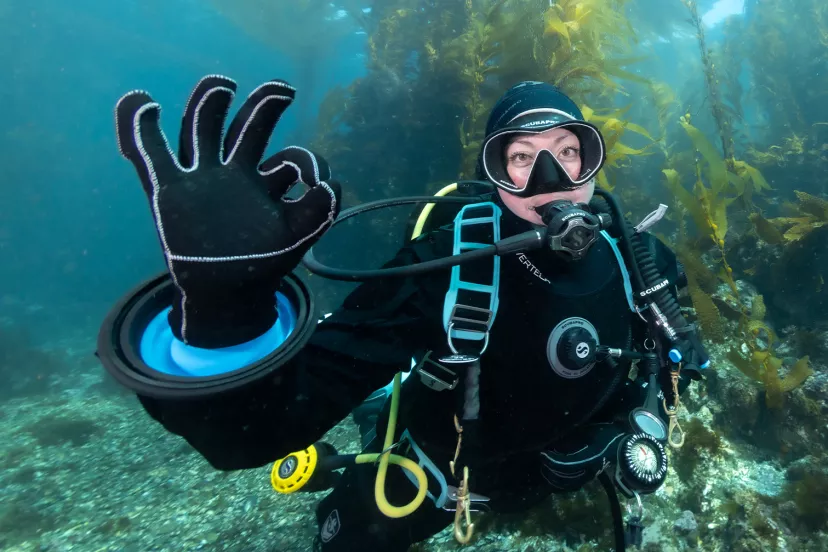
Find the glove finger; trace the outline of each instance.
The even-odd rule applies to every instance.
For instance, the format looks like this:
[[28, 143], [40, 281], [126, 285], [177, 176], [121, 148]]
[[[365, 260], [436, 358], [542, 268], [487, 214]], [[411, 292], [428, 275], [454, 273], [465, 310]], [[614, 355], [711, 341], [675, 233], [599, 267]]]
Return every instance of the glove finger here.
[[295, 89], [284, 81], [276, 79], [260, 86], [250, 94], [233, 120], [225, 140], [226, 163], [236, 162], [252, 168], [256, 167], [260, 162], [276, 123], [295, 97]]
[[166, 137], [159, 123], [161, 105], [154, 101], [149, 94], [143, 91], [132, 91], [120, 98], [115, 107], [116, 134], [120, 153], [133, 164], [149, 197], [153, 192], [153, 187], [162, 179], [182, 169], [170, 148]]
[[262, 163], [259, 169], [260, 174], [264, 177], [266, 185], [272, 198], [276, 201], [280, 199], [298, 182], [302, 182], [311, 187], [317, 186], [320, 182], [329, 180], [331, 176], [330, 167], [324, 158], [306, 149], [296, 146], [289, 146], [270, 157]]
[[316, 186], [307, 191], [302, 197], [296, 200], [284, 199], [286, 217], [290, 227], [299, 239], [299, 244], [303, 244], [309, 247], [331, 226], [338, 215], [341, 207], [341, 188], [338, 182], [332, 180], [328, 182], [321, 182]]
[[233, 80], [220, 75], [207, 75], [194, 88], [185, 108], [179, 140], [179, 158], [182, 166], [190, 168], [199, 164], [218, 165], [221, 161], [221, 149], [223, 130], [226, 117], [237, 87]]

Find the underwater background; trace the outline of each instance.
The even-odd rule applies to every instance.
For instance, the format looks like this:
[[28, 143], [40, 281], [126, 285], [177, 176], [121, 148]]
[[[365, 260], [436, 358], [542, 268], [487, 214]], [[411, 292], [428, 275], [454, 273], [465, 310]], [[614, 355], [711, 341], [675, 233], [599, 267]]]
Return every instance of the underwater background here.
[[[0, 1], [1, 106], [0, 138], [0, 551], [309, 551], [316, 526], [313, 508], [322, 494], [276, 495], [269, 486], [269, 468], [229, 473], [215, 471], [182, 440], [167, 433], [144, 413], [136, 399], [107, 378], [94, 355], [98, 327], [109, 309], [126, 291], [165, 268], [147, 203], [131, 165], [117, 155], [112, 108], [123, 93], [141, 87], [163, 105], [162, 124], [174, 142], [185, 100], [203, 74], [222, 73], [238, 81], [240, 95], [275, 76], [297, 87], [297, 99], [277, 127], [269, 151], [296, 143], [325, 155], [343, 186], [346, 207], [375, 199], [435, 192], [458, 178], [472, 178], [487, 113], [499, 95], [518, 80], [551, 81], [572, 96], [607, 139], [608, 161], [598, 184], [614, 192], [635, 222], [664, 202], [669, 215], [653, 230], [678, 253], [690, 280], [682, 310], [699, 324], [713, 361], [704, 381], [687, 392], [679, 418], [688, 438], [683, 448], [671, 451], [671, 471], [665, 486], [646, 500], [645, 550], [828, 551], [828, 285], [828, 5], [822, 0], [211, 0]], [[608, 550], [613, 536], [606, 499], [598, 484], [572, 496], [556, 496], [526, 514], [482, 518], [469, 549], [479, 551]], [[409, 209], [393, 209], [340, 226], [318, 245], [320, 258], [340, 266], [376, 267], [401, 246]], [[333, 310], [352, 286], [309, 277], [322, 312]], [[342, 451], [356, 451], [359, 436], [349, 418], [325, 437]], [[420, 551], [455, 550], [449, 530], [415, 546]]]

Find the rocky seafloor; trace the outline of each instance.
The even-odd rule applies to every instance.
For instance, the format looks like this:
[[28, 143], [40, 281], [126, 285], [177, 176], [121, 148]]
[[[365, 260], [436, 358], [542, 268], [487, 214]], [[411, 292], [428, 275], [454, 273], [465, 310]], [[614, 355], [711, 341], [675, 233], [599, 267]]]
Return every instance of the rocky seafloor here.
[[[155, 552], [195, 550], [262, 552], [310, 551], [316, 528], [314, 507], [323, 494], [276, 495], [269, 485], [269, 468], [227, 473], [214, 470], [180, 438], [167, 433], [143, 412], [137, 400], [106, 379], [94, 356], [94, 333], [81, 332], [39, 348], [12, 354], [8, 341], [0, 358], [6, 365], [1, 374], [8, 382], [0, 398], [0, 550], [11, 552]], [[724, 344], [709, 346], [715, 363], [704, 383], [691, 387], [680, 416], [688, 438], [682, 450], [671, 452], [672, 469], [664, 487], [645, 499], [645, 551], [828, 551], [828, 472], [825, 467], [828, 373], [824, 358], [812, 359], [813, 375], [799, 388], [788, 394], [783, 408], [772, 412], [763, 405], [761, 389], [728, 363]], [[540, 506], [520, 515], [478, 516], [476, 536], [468, 551], [583, 551], [612, 549], [610, 515], [603, 489], [595, 483], [576, 495], [552, 497]], [[324, 438], [342, 451], [356, 452], [358, 433], [348, 418]], [[411, 549], [431, 552], [460, 549], [448, 529]]]

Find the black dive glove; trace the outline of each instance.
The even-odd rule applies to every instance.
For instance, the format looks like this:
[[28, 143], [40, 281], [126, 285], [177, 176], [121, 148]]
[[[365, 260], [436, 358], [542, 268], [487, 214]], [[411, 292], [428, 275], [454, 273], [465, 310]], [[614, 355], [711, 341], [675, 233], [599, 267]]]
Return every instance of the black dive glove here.
[[[322, 158], [303, 148], [288, 146], [259, 165], [277, 120], [294, 99], [295, 89], [283, 81], [275, 80], [262, 84], [247, 97], [222, 140], [223, 126], [236, 89], [235, 82], [223, 76], [207, 76], [197, 84], [186, 106], [180, 134], [178, 156], [174, 155], [159, 124], [160, 106], [145, 91], [132, 91], [121, 98], [116, 105], [116, 129], [120, 153], [134, 164], [150, 202], [153, 217], [176, 290], [169, 321], [175, 337], [189, 344], [210, 349], [242, 343], [263, 334], [276, 321], [275, 294], [283, 277], [295, 268], [304, 254], [332, 224], [340, 209], [340, 192], [338, 184], [330, 180], [330, 168]], [[284, 199], [284, 194], [298, 181], [311, 187], [299, 200]]]

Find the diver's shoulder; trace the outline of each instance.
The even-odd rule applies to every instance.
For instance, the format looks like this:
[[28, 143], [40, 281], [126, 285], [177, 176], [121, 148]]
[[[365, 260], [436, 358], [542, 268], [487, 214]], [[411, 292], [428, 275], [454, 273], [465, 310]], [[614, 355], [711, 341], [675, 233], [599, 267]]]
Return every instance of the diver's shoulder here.
[[673, 249], [661, 238], [655, 234], [646, 231], [639, 233], [652, 254], [655, 256], [663, 255], [672, 256], [674, 255]]
[[678, 267], [678, 260], [675, 251], [662, 239], [656, 235], [648, 232], [643, 232], [640, 234], [645, 246], [651, 255], [658, 270], [663, 273], [667, 272], [671, 273], [675, 270], [682, 271]]

